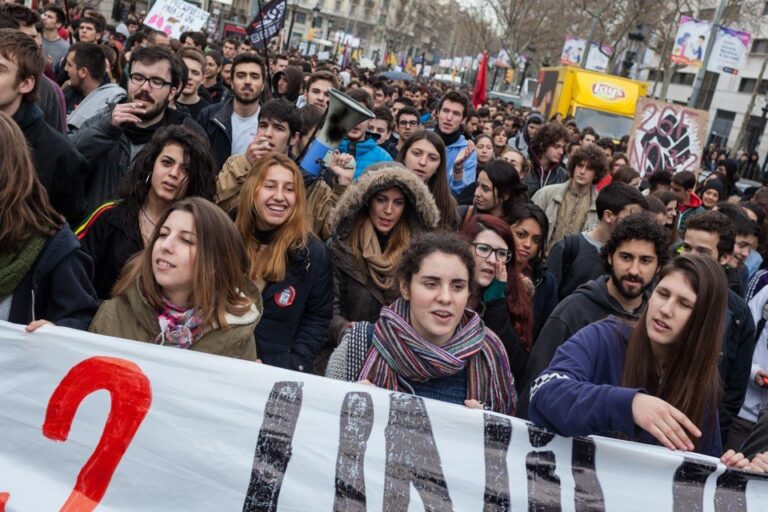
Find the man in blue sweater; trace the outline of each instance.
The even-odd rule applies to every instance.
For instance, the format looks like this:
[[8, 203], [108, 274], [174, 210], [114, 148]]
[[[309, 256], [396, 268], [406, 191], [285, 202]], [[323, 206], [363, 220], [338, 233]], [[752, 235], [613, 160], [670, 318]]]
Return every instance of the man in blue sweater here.
[[631, 320], [637, 319], [647, 300], [647, 293], [657, 273], [669, 259], [669, 248], [666, 235], [654, 218], [645, 213], [639, 213], [628, 217], [613, 230], [610, 238], [601, 251], [601, 257], [607, 274], [580, 286], [575, 292], [559, 303], [543, 327], [531, 351], [524, 378], [524, 389], [519, 398], [516, 410], [516, 416], [527, 419], [531, 382], [548, 367], [557, 349], [583, 327], [612, 315]]
[[455, 91], [450, 91], [440, 99], [437, 112], [437, 125], [434, 131], [442, 138], [446, 148], [446, 167], [451, 193], [456, 197], [466, 187], [476, 181], [477, 157], [473, 142], [466, 139], [462, 133], [462, 124], [467, 118], [470, 106], [468, 98], [464, 95]]

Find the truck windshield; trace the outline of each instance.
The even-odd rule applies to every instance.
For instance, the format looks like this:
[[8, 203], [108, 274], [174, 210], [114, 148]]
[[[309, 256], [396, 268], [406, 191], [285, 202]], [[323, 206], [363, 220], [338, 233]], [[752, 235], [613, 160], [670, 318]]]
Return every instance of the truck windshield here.
[[628, 117], [608, 113], [586, 108], [577, 108], [575, 115], [575, 120], [579, 128], [592, 127], [602, 137], [606, 137], [617, 140], [625, 135], [629, 135], [632, 127], [633, 119]]

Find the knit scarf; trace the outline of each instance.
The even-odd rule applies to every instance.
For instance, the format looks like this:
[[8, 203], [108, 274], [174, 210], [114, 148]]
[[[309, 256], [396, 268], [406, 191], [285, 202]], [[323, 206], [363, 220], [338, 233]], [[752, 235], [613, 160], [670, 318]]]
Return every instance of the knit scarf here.
[[554, 244], [569, 234], [582, 232], [592, 201], [593, 188], [581, 195], [577, 195], [569, 184], [566, 188], [563, 195], [563, 201], [558, 211], [556, 219], [546, 250], [547, 254]]
[[183, 310], [165, 300], [163, 309], [158, 312], [158, 321], [161, 330], [153, 342], [163, 345], [174, 346], [178, 348], [187, 349], [199, 339], [204, 332], [205, 324], [202, 317], [196, 314], [193, 308]]
[[370, 220], [366, 219], [362, 226], [362, 231], [360, 240], [363, 259], [366, 261], [369, 275], [375, 284], [379, 289], [386, 290], [390, 289], [394, 281], [394, 271], [396, 262], [391, 260], [384, 256], [379, 240], [374, 227]]
[[31, 235], [33, 236], [20, 241], [14, 250], [6, 252], [0, 252], [0, 298], [3, 298], [13, 293], [20, 282], [33, 266], [45, 243], [47, 241], [45, 237], [38, 235]]
[[506, 414], [514, 414], [516, 396], [508, 360], [502, 343], [491, 331], [486, 329], [477, 313], [467, 309], [452, 339], [442, 346], [438, 346], [422, 338], [409, 323], [409, 302], [401, 298], [381, 310], [380, 319], [376, 322], [372, 342], [358, 379], [367, 379], [377, 386], [396, 391], [411, 390], [406, 381], [424, 382], [453, 375], [468, 368], [467, 398], [481, 401], [495, 411]]

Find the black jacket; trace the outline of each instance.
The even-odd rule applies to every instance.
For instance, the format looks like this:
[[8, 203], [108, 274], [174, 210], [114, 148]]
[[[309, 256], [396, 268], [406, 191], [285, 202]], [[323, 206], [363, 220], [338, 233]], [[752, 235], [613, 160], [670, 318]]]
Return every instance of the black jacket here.
[[523, 347], [520, 339], [511, 322], [509, 312], [507, 308], [506, 299], [501, 298], [482, 303], [478, 308], [478, 312], [481, 316], [486, 327], [492, 330], [499, 338], [502, 342], [506, 350], [510, 364], [510, 368], [514, 378], [516, 390], [519, 393], [522, 389], [524, 374], [528, 358], [528, 354]]
[[128, 259], [135, 254], [143, 249], [138, 218], [132, 219], [127, 218], [125, 206], [117, 202], [111, 202], [103, 205], [92, 214], [88, 219], [76, 232], [83, 249], [94, 261], [94, 276], [93, 281], [99, 300], [106, 300], [111, 298], [111, 291]]
[[577, 289], [581, 285], [598, 278], [605, 273], [599, 250], [584, 237], [583, 233], [573, 233], [567, 235], [553, 245], [547, 258], [547, 265], [557, 280], [559, 300], [563, 300]]
[[212, 155], [216, 164], [216, 167], [219, 171], [231, 154], [232, 146], [232, 126], [231, 117], [233, 113], [233, 98], [231, 97], [221, 102], [212, 104], [204, 108], [199, 114], [198, 121], [207, 135], [211, 145]]
[[637, 319], [642, 306], [632, 313], [626, 311], [607, 291], [608, 276], [604, 276], [581, 286], [572, 294], [559, 303], [543, 327], [531, 351], [526, 368], [523, 384], [520, 386], [525, 390], [519, 396], [516, 415], [523, 418], [527, 418], [531, 382], [544, 370], [549, 366], [557, 349], [579, 330], [587, 325], [612, 315], [627, 319]]
[[750, 375], [753, 354], [755, 346], [755, 325], [746, 301], [729, 289], [726, 322], [726, 328], [720, 355], [718, 367], [723, 389], [719, 410], [720, 427], [723, 443], [727, 440], [729, 431], [733, 418], [737, 416], [743, 404]]
[[36, 104], [23, 102], [13, 117], [23, 132], [27, 141], [32, 149], [32, 155], [38, 171], [38, 177], [48, 192], [53, 207], [63, 215], [71, 225], [75, 225], [81, 221], [86, 213], [85, 202], [83, 196], [84, 184], [90, 169], [87, 161], [67, 138], [44, 121], [42, 110]]
[[95, 291], [91, 283], [92, 261], [80, 248], [79, 243], [68, 226], [65, 225], [47, 241], [33, 266], [14, 290], [9, 317], [10, 323], [27, 324], [34, 320], [46, 319], [60, 326], [83, 330], [87, 330], [98, 308], [98, 302]]
[[290, 256], [285, 278], [280, 282], [267, 283], [262, 293], [264, 308], [262, 317], [255, 330], [258, 357], [266, 364], [303, 372], [311, 371], [315, 356], [325, 341], [332, 316], [333, 300], [333, 286], [330, 254], [322, 242], [314, 236], [310, 236], [308, 248]]
[[[93, 211], [108, 200], [113, 199], [121, 179], [127, 172], [132, 161], [145, 144], [132, 144], [123, 126], [116, 127], [111, 124], [112, 108], [98, 115], [85, 122], [77, 132], [70, 134], [69, 138], [86, 159], [91, 163], [91, 174], [86, 183], [86, 205], [88, 213]], [[182, 125], [194, 131], [205, 138], [203, 130], [191, 117], [173, 109], [166, 109], [165, 117], [152, 128], [174, 125]]]
[[536, 266], [532, 277], [535, 288], [533, 300], [534, 310], [534, 320], [533, 339], [536, 339], [549, 317], [556, 307], [559, 301], [556, 278], [546, 265], [541, 263]]

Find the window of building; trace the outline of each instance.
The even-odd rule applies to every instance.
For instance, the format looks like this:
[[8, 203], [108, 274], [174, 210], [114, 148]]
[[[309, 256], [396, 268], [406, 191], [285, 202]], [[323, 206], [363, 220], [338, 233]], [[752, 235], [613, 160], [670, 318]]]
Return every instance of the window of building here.
[[295, 22], [300, 24], [304, 24], [306, 21], [306, 13], [300, 12], [296, 12], [295, 15]]
[[751, 54], [764, 55], [768, 52], [768, 39], [754, 39], [750, 52]]
[[[752, 93], [757, 85], [757, 78], [741, 78], [739, 85], [739, 92], [746, 93]], [[765, 95], [768, 91], [768, 80], [763, 80], [760, 85], [758, 92], [761, 95]]]
[[766, 1], [763, 7], [762, 15], [768, 15], [768, 1]]

